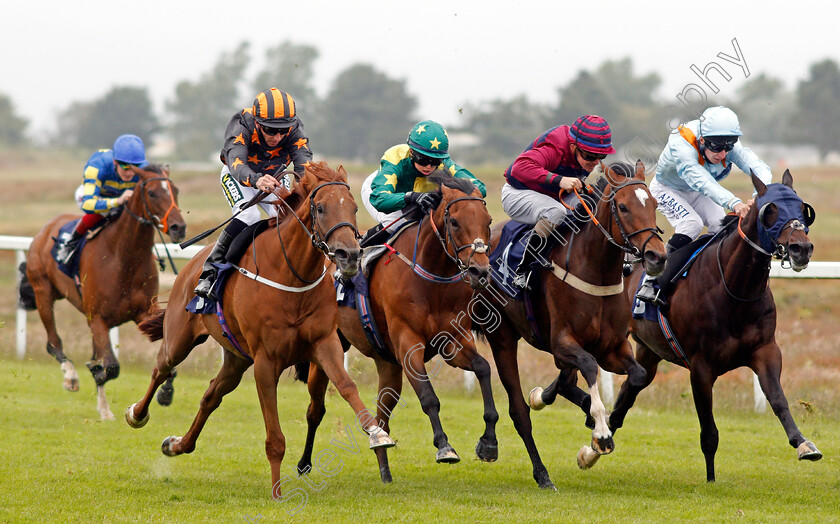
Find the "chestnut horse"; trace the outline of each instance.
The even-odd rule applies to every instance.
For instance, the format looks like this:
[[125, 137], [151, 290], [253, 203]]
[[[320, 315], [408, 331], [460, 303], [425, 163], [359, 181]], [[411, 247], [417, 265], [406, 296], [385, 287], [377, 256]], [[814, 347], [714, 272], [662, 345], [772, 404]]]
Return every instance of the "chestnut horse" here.
[[[167, 233], [175, 243], [185, 238], [186, 226], [177, 204], [178, 190], [169, 177], [169, 166], [148, 165], [145, 170], [135, 167], [130, 168], [140, 179], [119, 217], [88, 241], [80, 254], [78, 283], [59, 270], [50, 253], [54, 237], [58, 237], [60, 228], [79, 215], [61, 215], [49, 221], [33, 239], [29, 252], [25, 275], [31, 285], [39, 315], [48, 335], [47, 351], [59, 361], [64, 377], [64, 387], [70, 391], [79, 391], [78, 375], [72, 363], [65, 354], [62, 341], [57, 332], [54, 311], [54, 301], [65, 298], [86, 316], [93, 338], [93, 357], [87, 364], [97, 385], [98, 411], [102, 420], [114, 420], [104, 389], [105, 383], [119, 376], [120, 367], [109, 338], [109, 329], [132, 320], [139, 324], [157, 308], [156, 296], [159, 288], [158, 271], [152, 251], [156, 229]], [[21, 294], [25, 293], [26, 282], [22, 282]]]
[[[600, 198], [588, 221], [566, 233], [556, 233], [562, 236], [548, 257], [553, 265], [552, 270], [538, 270], [530, 279], [533, 291], [529, 292], [534, 314], [529, 316], [522, 301], [500, 300], [499, 309], [502, 319], [495, 330], [483, 330], [490, 344], [501, 379], [509, 398], [509, 413], [532, 461], [534, 478], [541, 488], [554, 488], [534, 442], [528, 405], [523, 398], [517, 360], [518, 339], [523, 338], [537, 349], [551, 354], [558, 369], [580, 369], [591, 393], [591, 403], [585, 407], [595, 421], [591, 447], [586, 446], [579, 452], [608, 453], [614, 449], [612, 435], [607, 426], [605, 408], [600, 398], [597, 384], [598, 366], [613, 373], [627, 374], [629, 382], [642, 384], [645, 372], [634, 359], [627, 333], [631, 315], [622, 291], [622, 268], [625, 252], [641, 258], [650, 273], [657, 274], [663, 270], [667, 256], [656, 225], [656, 203], [644, 181], [644, 165], [638, 161], [634, 170], [629, 164], [616, 163], [604, 168]], [[491, 244], [496, 250], [503, 224], [494, 227]], [[533, 408], [540, 409], [540, 387], [531, 393]], [[527, 319], [533, 317], [536, 328]]]
[[[450, 444], [440, 421], [440, 402], [430, 381], [425, 365], [438, 352], [449, 365], [476, 373], [484, 403], [485, 432], [478, 441], [476, 452], [480, 460], [495, 461], [498, 453], [495, 425], [498, 418], [492, 395], [489, 363], [476, 351], [475, 342], [470, 333], [473, 290], [489, 284], [489, 250], [483, 239], [489, 238], [490, 215], [481, 194], [470, 181], [453, 177], [448, 174], [434, 173], [428, 180], [440, 185], [441, 203], [430, 215], [405, 230], [390, 246], [391, 251], [375, 262], [369, 281], [371, 312], [384, 344], [385, 356], [373, 347], [364, 333], [357, 310], [339, 305], [339, 329], [347, 350], [350, 344], [375, 361], [379, 378], [377, 414], [381, 427], [390, 433], [390, 416], [399, 402], [405, 373], [431, 423], [437, 463], [454, 463], [461, 460]], [[300, 472], [310, 466], [315, 433], [325, 412], [323, 403], [326, 381], [322, 373], [310, 374], [311, 403], [307, 412], [308, 432], [305, 450], [298, 466]], [[385, 448], [376, 450], [382, 482], [391, 482], [392, 478]]]
[[[792, 175], [786, 170], [780, 184], [765, 185], [753, 174], [752, 181], [758, 196], [745, 219], [732, 222], [726, 232], [698, 254], [686, 277], [676, 283], [665, 314], [677, 345], [669, 344], [657, 322], [635, 318], [630, 326], [636, 343], [636, 357], [647, 373], [643, 383], [624, 382], [609, 420], [610, 428], [614, 431], [621, 427], [639, 392], [650, 384], [656, 375], [658, 362], [665, 360], [689, 369], [692, 392], [700, 426], [700, 445], [705, 458], [707, 481], [715, 481], [714, 461], [719, 437], [712, 410], [713, 386], [717, 378], [731, 370], [747, 365], [755, 372], [764, 393], [800, 460], [818, 460], [823, 456], [813, 443], [803, 436], [792, 417], [780, 381], [782, 355], [775, 338], [776, 322], [776, 306], [769, 285], [770, 262], [773, 256], [789, 263], [794, 271], [800, 271], [808, 265], [814, 248], [806, 233], [814, 217], [813, 209], [794, 193]], [[642, 272], [638, 268], [628, 280], [627, 298], [632, 302]]]
[[386, 433], [376, 428], [372, 413], [365, 409], [356, 386], [344, 369], [342, 348], [336, 331], [337, 309], [335, 290], [326, 274], [327, 257], [333, 260], [344, 274], [351, 276], [358, 272], [359, 249], [355, 215], [357, 210], [343, 167], [334, 172], [324, 161], [307, 165], [304, 175], [289, 194], [285, 188], [279, 204], [293, 211], [292, 216], [276, 221], [276, 226], [258, 235], [249, 250], [237, 260], [238, 271], [231, 275], [221, 295], [224, 317], [233, 339], [227, 338], [217, 314], [194, 314], [186, 311], [201, 272], [203, 262], [212, 247], [207, 246], [185, 266], [175, 281], [167, 308], [139, 326], [152, 340], [163, 339], [150, 385], [144, 397], [126, 410], [126, 421], [137, 429], [148, 422], [151, 399], [155, 391], [193, 348], [211, 336], [226, 349], [222, 367], [202, 398], [199, 410], [190, 428], [183, 437], [167, 437], [161, 449], [168, 457], [191, 452], [209, 416], [220, 404], [224, 396], [238, 386], [244, 373], [252, 364], [267, 436], [265, 447], [272, 474], [272, 497], [279, 498], [281, 494], [280, 468], [285, 452], [285, 438], [280, 427], [277, 409], [277, 389], [279, 376], [287, 368], [301, 362], [312, 362], [322, 369], [357, 415], [357, 421], [370, 435], [371, 447], [395, 445]]

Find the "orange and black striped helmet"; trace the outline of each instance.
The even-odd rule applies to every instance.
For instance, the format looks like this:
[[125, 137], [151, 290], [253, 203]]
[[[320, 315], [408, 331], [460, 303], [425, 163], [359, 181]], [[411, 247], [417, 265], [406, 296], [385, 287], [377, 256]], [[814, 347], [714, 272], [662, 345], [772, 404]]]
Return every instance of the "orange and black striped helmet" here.
[[252, 110], [256, 121], [262, 125], [278, 128], [287, 128], [293, 126], [296, 121], [295, 103], [293, 97], [287, 93], [281, 91], [273, 87], [258, 94], [254, 101]]

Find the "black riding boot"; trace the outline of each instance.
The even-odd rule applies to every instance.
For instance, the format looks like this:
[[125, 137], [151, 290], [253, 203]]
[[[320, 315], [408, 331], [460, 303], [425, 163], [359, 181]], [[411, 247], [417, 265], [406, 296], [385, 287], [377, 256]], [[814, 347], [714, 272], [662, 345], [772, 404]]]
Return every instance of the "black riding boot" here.
[[220, 235], [213, 249], [204, 262], [203, 269], [199, 282], [194, 291], [197, 296], [212, 300], [216, 300], [215, 296], [211, 291], [217, 277], [217, 270], [212, 263], [220, 264], [225, 263], [227, 252], [234, 238], [240, 232], [248, 225], [243, 222], [234, 219], [225, 229]]
[[[656, 277], [646, 275], [639, 290], [635, 297], [641, 301], [652, 303], [660, 307], [664, 307], [667, 303], [664, 297], [660, 297], [661, 290], [654, 290], [653, 286], [653, 282]], [[673, 235], [666, 245], [666, 252], [669, 254], [684, 246], [689, 244], [692, 240], [689, 236], [677, 233]]]
[[[530, 235], [522, 258], [516, 270], [516, 274], [512, 282], [517, 288], [528, 290], [530, 289], [529, 281], [531, 272], [530, 267], [535, 260], [541, 258], [539, 254], [554, 229], [553, 225], [547, 220], [543, 218], [538, 221]], [[550, 263], [540, 260], [542, 267], [550, 267]]]

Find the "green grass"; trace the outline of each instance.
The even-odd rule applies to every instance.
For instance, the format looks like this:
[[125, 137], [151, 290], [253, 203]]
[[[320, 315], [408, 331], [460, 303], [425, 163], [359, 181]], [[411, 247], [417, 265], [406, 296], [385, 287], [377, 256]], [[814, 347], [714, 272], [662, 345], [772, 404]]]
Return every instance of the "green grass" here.
[[[121, 417], [124, 408], [139, 398], [149, 382], [146, 368], [124, 367], [119, 379], [107, 387], [117, 422], [99, 422], [95, 410], [94, 386], [87, 372], [82, 373], [80, 393], [64, 392], [57, 364], [40, 359], [1, 360], [0, 467], [4, 487], [0, 492], [0, 522], [243, 522], [261, 515], [259, 522], [434, 521], [495, 522], [515, 519], [527, 522], [726, 521], [739, 518], [751, 522], [840, 522], [840, 484], [837, 436], [840, 421], [795, 411], [802, 430], [817, 443], [826, 458], [816, 463], [798, 462], [774, 416], [718, 408], [717, 419], [722, 441], [717, 456], [717, 483], [706, 484], [697, 421], [692, 409], [632, 410], [625, 427], [617, 436], [617, 450], [588, 471], [578, 470], [574, 455], [590, 436], [577, 409], [561, 403], [533, 414], [535, 438], [558, 492], [540, 490], [532, 479], [529, 459], [507, 416], [507, 400], [498, 396], [500, 460], [492, 465], [475, 460], [473, 449], [483, 427], [479, 395], [442, 392], [442, 423], [463, 462], [455, 465], [435, 464], [429, 424], [412, 392], [407, 391], [394, 414], [392, 434], [399, 444], [390, 453], [394, 484], [380, 484], [374, 457], [356, 429], [343, 429], [354, 421], [349, 407], [331, 390], [316, 450], [333, 449], [336, 459], [330, 467], [341, 470], [329, 478], [317, 471], [310, 477], [318, 492], [293, 474], [305, 436], [304, 412], [308, 401], [305, 385], [281, 378], [279, 415], [286, 435], [287, 453], [281, 472], [289, 477], [285, 493], [298, 489], [308, 498], [295, 515], [289, 515], [302, 500], [298, 495], [280, 503], [269, 498], [270, 475], [263, 445], [265, 433], [251, 373], [211, 417], [193, 454], [171, 458], [161, 455], [160, 442], [168, 435], [181, 435], [188, 427], [212, 373], [179, 375], [174, 404], [166, 409], [153, 403], [150, 423], [139, 431], [129, 428]], [[347, 443], [353, 434], [361, 450], [354, 454], [331, 443], [332, 439]], [[362, 397], [370, 403], [375, 391], [363, 386]]]

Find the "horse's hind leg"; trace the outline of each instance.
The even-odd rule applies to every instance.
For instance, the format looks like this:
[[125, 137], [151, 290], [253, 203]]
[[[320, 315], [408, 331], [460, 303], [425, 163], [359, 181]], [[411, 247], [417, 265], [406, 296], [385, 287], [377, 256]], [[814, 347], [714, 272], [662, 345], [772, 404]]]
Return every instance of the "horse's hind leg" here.
[[110, 409], [105, 392], [105, 383], [119, 376], [120, 367], [110, 343], [109, 331], [110, 327], [100, 317], [95, 317], [89, 321], [92, 334], [93, 346], [93, 356], [87, 365], [95, 381], [97, 389], [97, 408], [102, 420], [114, 420], [114, 416]]
[[509, 398], [509, 415], [526, 448], [533, 467], [533, 477], [540, 487], [546, 489], [556, 489], [551, 481], [546, 468], [541, 459], [534, 440], [529, 407], [522, 394], [517, 358], [517, 340], [510, 337], [505, 333], [513, 332], [511, 327], [506, 330], [497, 329], [493, 337], [487, 339], [490, 343], [499, 376]]
[[775, 342], [759, 349], [755, 354], [751, 366], [758, 377], [762, 390], [785, 431], [791, 446], [797, 450], [799, 460], [819, 460], [823, 456], [814, 444], [803, 436], [790, 413], [789, 405], [780, 383], [780, 379], [782, 360], [780, 349]]
[[309, 374], [307, 381], [308, 390], [310, 395], [310, 403], [306, 412], [307, 426], [307, 434], [303, 452], [300, 460], [297, 466], [298, 475], [305, 475], [311, 470], [312, 464], [312, 454], [316, 432], [326, 412], [324, 399], [329, 382], [327, 375], [320, 367], [310, 364]]
[[[383, 430], [390, 434], [390, 418], [401, 399], [402, 387], [402, 370], [400, 366], [377, 358], [375, 360], [379, 379], [376, 403], [377, 407], [377, 416]], [[382, 447], [375, 450], [379, 466], [381, 481], [385, 483], [393, 482], [387, 455], [387, 448]]]
[[[243, 374], [251, 365], [250, 361], [235, 356], [231, 353], [226, 351], [221, 368], [217, 375], [211, 382], [200, 402], [199, 410], [191, 426], [183, 437], [171, 436], [165, 439], [161, 447], [163, 453], [168, 456], [174, 456], [184, 453], [190, 453], [194, 450], [197, 439], [211, 413], [220, 405], [224, 396], [237, 387], [241, 380]], [[276, 408], [276, 379], [274, 389], [275, 399], [274, 418], [277, 419]], [[258, 379], [258, 393], [260, 390], [259, 383], [263, 379]]]
[[36, 306], [41, 320], [47, 333], [47, 340], [46, 351], [59, 362], [63, 373], [63, 387], [69, 391], [74, 392], [79, 391], [79, 377], [72, 362], [63, 352], [63, 343], [57, 331], [54, 313], [54, 303], [58, 298], [56, 290], [45, 276], [36, 278], [29, 274], [29, 277], [36, 299]]

